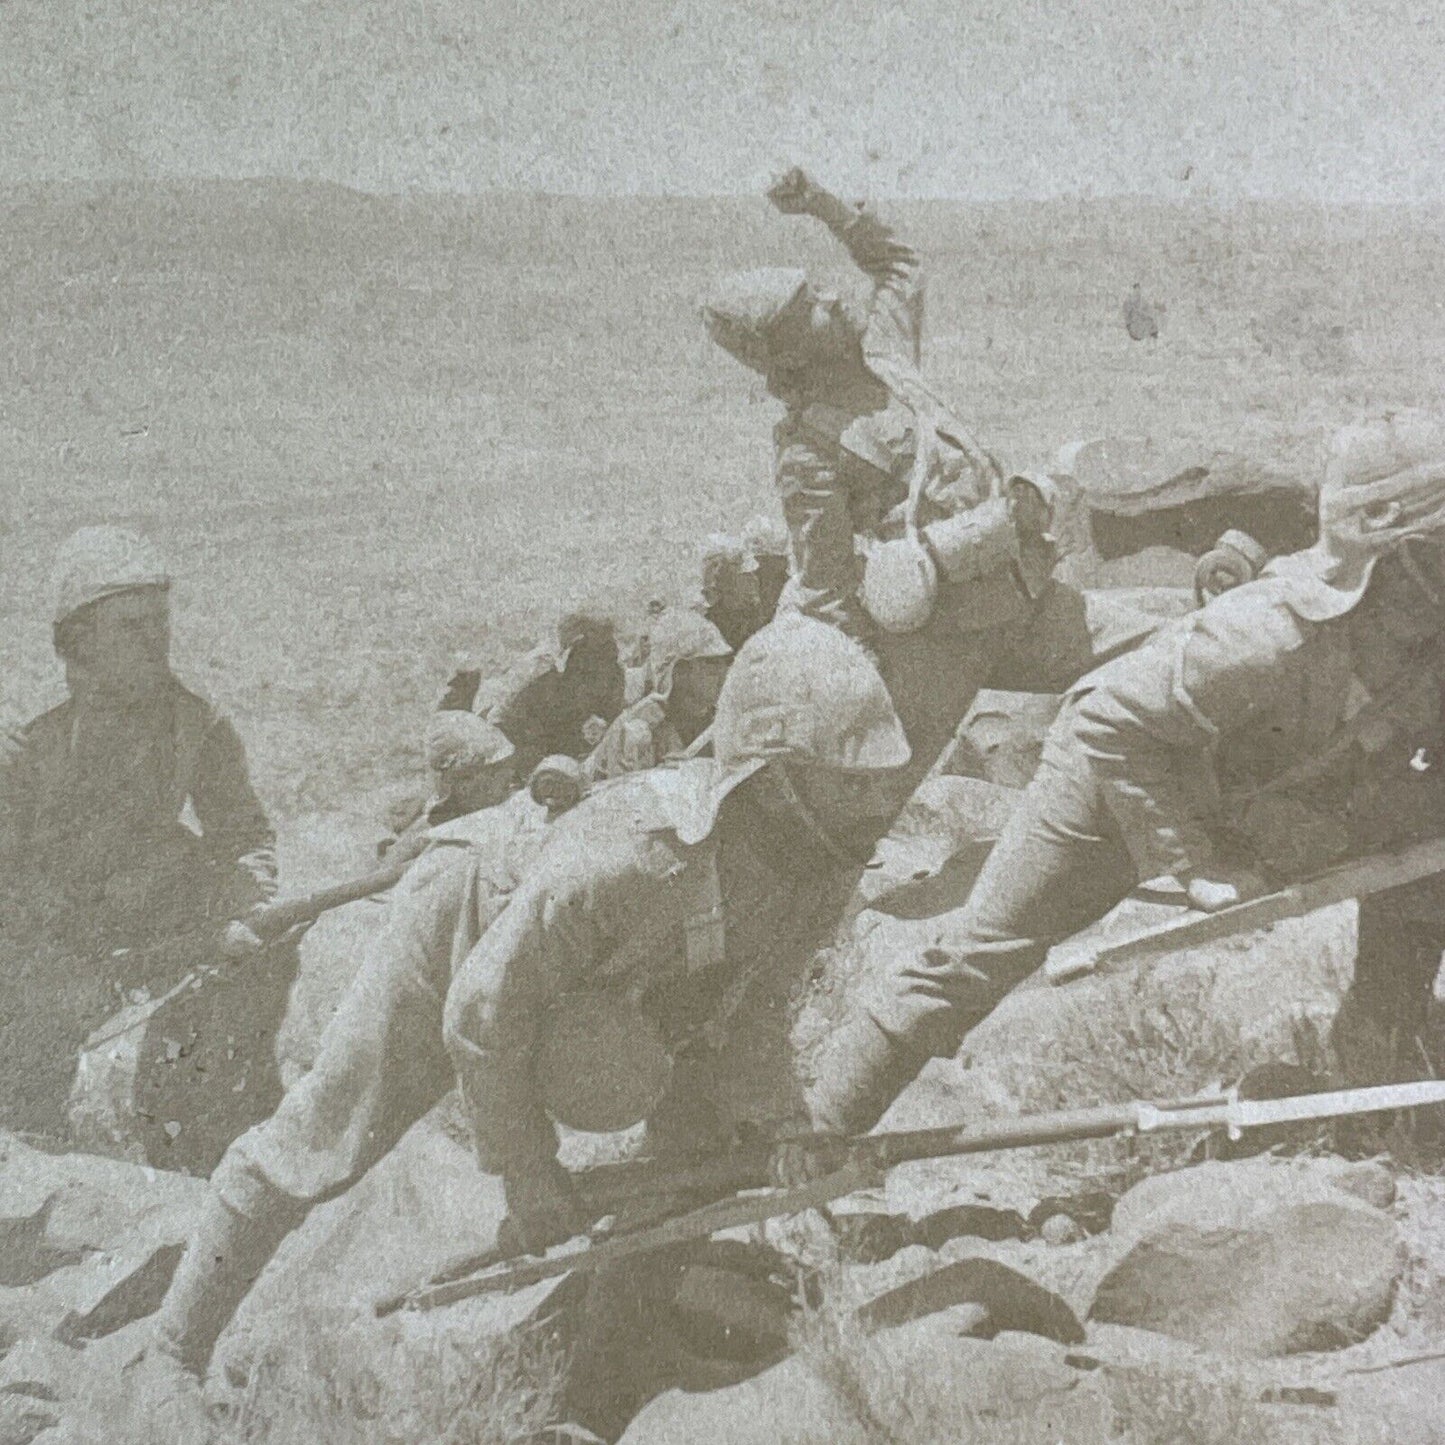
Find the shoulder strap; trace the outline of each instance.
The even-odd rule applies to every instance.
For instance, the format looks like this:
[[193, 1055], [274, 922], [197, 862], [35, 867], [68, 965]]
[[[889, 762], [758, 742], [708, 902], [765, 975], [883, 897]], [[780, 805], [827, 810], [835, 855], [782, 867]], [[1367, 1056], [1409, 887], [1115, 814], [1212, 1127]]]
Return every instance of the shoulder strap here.
[[815, 440], [833, 446], [887, 476], [892, 476], [901, 456], [912, 451], [913, 418], [908, 409], [892, 404], [878, 412], [861, 414], [821, 403], [812, 403], [799, 414], [799, 426]]
[[683, 880], [688, 892], [684, 924], [687, 968], [690, 975], [724, 962], [726, 946], [726, 926], [716, 844], [711, 838], [699, 846], [701, 855], [686, 872]]

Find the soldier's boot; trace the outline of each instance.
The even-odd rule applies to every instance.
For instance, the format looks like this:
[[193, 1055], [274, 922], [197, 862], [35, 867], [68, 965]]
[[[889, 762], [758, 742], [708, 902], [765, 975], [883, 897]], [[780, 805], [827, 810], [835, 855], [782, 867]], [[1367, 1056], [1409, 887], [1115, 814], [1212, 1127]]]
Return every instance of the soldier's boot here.
[[218, 1338], [294, 1223], [288, 1216], [258, 1222], [231, 1209], [213, 1192], [208, 1198], [198, 1224], [152, 1324], [152, 1346], [177, 1361], [191, 1374], [204, 1378]]
[[886, 1033], [868, 1014], [859, 1012], [851, 1016], [832, 1034], [820, 1051], [806, 1097], [813, 1128], [849, 1137], [870, 1131], [905, 1087], [915, 1079], [928, 1055], [904, 1045]]

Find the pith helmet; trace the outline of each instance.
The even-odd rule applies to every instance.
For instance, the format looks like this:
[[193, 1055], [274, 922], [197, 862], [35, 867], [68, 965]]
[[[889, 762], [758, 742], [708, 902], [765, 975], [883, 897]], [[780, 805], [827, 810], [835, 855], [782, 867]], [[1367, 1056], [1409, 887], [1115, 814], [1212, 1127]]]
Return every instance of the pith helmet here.
[[124, 592], [151, 587], [169, 588], [172, 578], [156, 550], [143, 537], [114, 526], [97, 526], [79, 529], [63, 543], [57, 553], [52, 576], [52, 624], [58, 627], [82, 608], [104, 598]]
[[425, 760], [429, 769], [442, 775], [476, 771], [509, 761], [515, 754], [515, 747], [503, 732], [493, 724], [475, 714], [459, 711], [444, 711], [433, 716], [428, 725], [425, 740]]
[[769, 331], [778, 318], [807, 286], [806, 272], [795, 268], [764, 268], [735, 274], [724, 280], [704, 302], [701, 309], [704, 322], [712, 340], [752, 370], [766, 375], [772, 366]]
[[581, 763], [568, 755], [549, 755], [538, 763], [529, 777], [527, 787], [533, 801], [548, 808], [550, 814], [554, 816], [566, 811], [580, 802], [586, 791], [586, 782]]
[[1445, 531], [1445, 419], [1413, 409], [1341, 429], [1333, 438], [1318, 501], [1321, 537], [1333, 537], [1346, 544], [1335, 553], [1320, 547], [1272, 562], [1265, 574], [1289, 576], [1303, 584], [1291, 605], [1310, 620], [1321, 621], [1349, 613], [1363, 596], [1378, 559], [1407, 541]]
[[741, 538], [723, 533], [713, 533], [704, 539], [701, 549], [700, 576], [702, 593], [709, 601], [715, 600], [727, 577], [757, 572], [756, 556]]
[[712, 731], [714, 757], [727, 773], [751, 774], [769, 760], [785, 758], [850, 772], [888, 771], [905, 765], [911, 750], [883, 680], [863, 647], [834, 627], [798, 614], [787, 614], [758, 631], [741, 649], [721, 690]]
[[648, 663], [653, 694], [665, 699], [671, 694], [674, 672], [678, 663], [691, 660], [731, 658], [732, 650], [718, 629], [700, 613], [689, 608], [670, 609], [657, 619], [650, 630]]

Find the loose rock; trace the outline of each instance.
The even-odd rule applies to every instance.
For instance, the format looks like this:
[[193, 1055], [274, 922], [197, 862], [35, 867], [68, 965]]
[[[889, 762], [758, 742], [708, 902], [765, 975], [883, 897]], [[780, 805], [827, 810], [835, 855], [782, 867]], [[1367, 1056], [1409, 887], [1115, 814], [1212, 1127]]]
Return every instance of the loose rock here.
[[1389, 1216], [1353, 1197], [1332, 1182], [1332, 1170], [1261, 1160], [1207, 1165], [1146, 1180], [1119, 1200], [1113, 1227], [1124, 1253], [1099, 1285], [1089, 1317], [1097, 1320], [1142, 1327], [1235, 1356], [1269, 1356], [1344, 1347], [1367, 1336], [1387, 1318], [1404, 1264], [1398, 1228]]
[[962, 1332], [989, 1338], [1006, 1331], [1033, 1333], [1066, 1344], [1080, 1344], [1085, 1338], [1084, 1328], [1067, 1304], [1060, 1297], [994, 1259], [975, 1257], [962, 1260], [904, 1284], [871, 1301], [859, 1311], [860, 1322], [873, 1327], [901, 1324], [943, 1310], [974, 1304], [982, 1313], [978, 1324]]

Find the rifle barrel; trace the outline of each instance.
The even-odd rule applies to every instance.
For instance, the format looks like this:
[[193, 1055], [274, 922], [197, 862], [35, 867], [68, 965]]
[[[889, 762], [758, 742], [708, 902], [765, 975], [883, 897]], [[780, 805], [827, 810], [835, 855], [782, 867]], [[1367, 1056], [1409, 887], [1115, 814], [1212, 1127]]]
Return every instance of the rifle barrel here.
[[406, 870], [406, 864], [395, 864], [362, 877], [319, 889], [300, 897], [278, 899], [260, 909], [250, 925], [265, 939], [278, 937], [298, 924], [311, 921], [328, 911], [387, 891], [400, 881]]
[[[875, 1182], [881, 1171], [911, 1161], [1171, 1129], [1246, 1128], [1445, 1103], [1445, 1080], [1422, 1081], [1262, 1100], [1239, 1099], [1235, 1091], [1189, 1099], [1133, 1103], [1033, 1115], [988, 1125], [906, 1131], [868, 1136], [850, 1141], [847, 1160], [836, 1172], [807, 1184], [747, 1194], [770, 1183], [771, 1152], [749, 1151], [741, 1158], [672, 1171], [656, 1160], [595, 1170], [599, 1190], [620, 1200], [685, 1194], [684, 1180], [695, 1189], [704, 1177], [731, 1195], [592, 1244], [547, 1257], [501, 1257], [496, 1249], [454, 1261], [419, 1289], [378, 1302], [375, 1312], [385, 1315], [401, 1308], [431, 1309], [482, 1293], [519, 1288], [577, 1269], [588, 1270], [614, 1260], [740, 1225], [818, 1207]], [[588, 1170], [576, 1177], [590, 1205], [596, 1203]]]
[[[1129, 1104], [1038, 1114], [986, 1124], [907, 1131], [871, 1136], [861, 1142], [884, 1167], [929, 1158], [1008, 1150], [1052, 1143], [1108, 1138], [1138, 1126], [1138, 1105]], [[1215, 1099], [1209, 1102], [1219, 1105], [1223, 1100]]]

